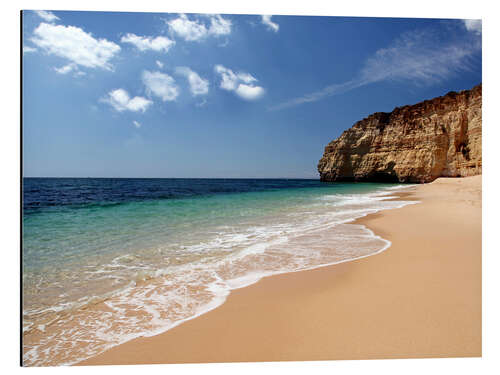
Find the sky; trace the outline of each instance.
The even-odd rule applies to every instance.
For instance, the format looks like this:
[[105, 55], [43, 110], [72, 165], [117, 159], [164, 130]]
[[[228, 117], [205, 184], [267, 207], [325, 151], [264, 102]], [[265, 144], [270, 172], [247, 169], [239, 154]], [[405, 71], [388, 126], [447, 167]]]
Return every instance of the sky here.
[[23, 172], [26, 177], [86, 177], [319, 178], [316, 167], [327, 144], [356, 122], [375, 112], [388, 112], [399, 106], [415, 103], [454, 91], [469, 89], [482, 82], [482, 26], [480, 20], [324, 17], [304, 16], [49, 11], [23, 11], [23, 34]]

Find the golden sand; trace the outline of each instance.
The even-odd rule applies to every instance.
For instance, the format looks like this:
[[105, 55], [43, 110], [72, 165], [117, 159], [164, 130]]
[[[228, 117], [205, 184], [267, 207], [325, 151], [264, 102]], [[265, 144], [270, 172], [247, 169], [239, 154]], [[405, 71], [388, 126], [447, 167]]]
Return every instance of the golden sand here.
[[154, 337], [136, 339], [116, 347], [81, 363], [81, 365], [261, 361], [445, 357], [481, 357], [481, 176], [460, 179], [439, 179], [430, 184], [420, 185], [411, 193], [405, 195], [405, 199], [417, 199], [421, 203], [372, 215], [357, 221], [392, 242], [392, 246], [380, 254], [350, 262], [313, 270], [268, 277], [251, 286], [233, 291], [224, 304], [210, 312]]

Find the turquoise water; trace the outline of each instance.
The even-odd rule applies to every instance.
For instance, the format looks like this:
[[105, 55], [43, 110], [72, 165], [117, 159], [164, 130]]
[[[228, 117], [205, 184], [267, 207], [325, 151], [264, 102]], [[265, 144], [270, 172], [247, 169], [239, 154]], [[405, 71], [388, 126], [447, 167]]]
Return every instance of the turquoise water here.
[[266, 276], [324, 266], [374, 254], [386, 248], [388, 243], [362, 226], [348, 223], [355, 219], [379, 210], [399, 207], [408, 203], [387, 200], [402, 187], [384, 184], [327, 184], [312, 180], [246, 180], [24, 179], [23, 243], [23, 301], [24, 359], [25, 365], [69, 364], [96, 354], [110, 347], [139, 336], [156, 334], [221, 305], [231, 290], [253, 283]]

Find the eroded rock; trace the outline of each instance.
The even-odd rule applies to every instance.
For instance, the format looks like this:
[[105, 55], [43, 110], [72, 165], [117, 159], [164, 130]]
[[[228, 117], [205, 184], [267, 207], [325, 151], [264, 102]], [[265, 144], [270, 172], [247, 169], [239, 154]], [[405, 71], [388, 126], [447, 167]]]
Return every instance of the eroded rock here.
[[319, 162], [318, 169], [321, 181], [375, 181], [425, 183], [443, 176], [455, 177], [482, 174], [482, 84], [471, 89], [458, 92], [451, 92], [443, 96], [411, 105], [396, 108], [390, 113], [377, 112], [355, 124], [338, 138], [327, 145], [323, 156]]

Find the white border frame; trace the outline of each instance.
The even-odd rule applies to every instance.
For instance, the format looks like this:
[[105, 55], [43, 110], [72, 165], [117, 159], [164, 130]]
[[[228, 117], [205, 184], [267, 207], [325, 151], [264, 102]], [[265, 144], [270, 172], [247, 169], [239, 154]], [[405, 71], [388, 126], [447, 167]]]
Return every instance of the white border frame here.
[[[498, 241], [493, 235], [499, 230], [495, 226], [493, 214], [498, 212], [498, 180], [496, 146], [499, 135], [498, 96], [497, 92], [500, 88], [498, 77], [498, 41], [500, 20], [493, 1], [423, 0], [409, 2], [393, 0], [366, 1], [352, 0], [339, 2], [314, 0], [302, 1], [291, 0], [287, 1], [252, 0], [243, 3], [229, 0], [180, 0], [168, 2], [150, 0], [132, 1], [86, 0], [67, 1], [55, 0], [20, 0], [16, 2], [3, 2], [0, 22], [2, 41], [1, 76], [2, 130], [7, 133], [1, 137], [2, 169], [1, 200], [2, 206], [1, 225], [3, 238], [2, 255], [2, 306], [0, 310], [2, 327], [0, 368], [5, 368], [15, 373], [19, 371], [34, 371], [38, 373], [68, 372], [83, 373], [90, 371], [100, 374], [110, 373], [133, 374], [140, 372], [162, 373], [166, 371], [184, 374], [191, 374], [208, 371], [223, 374], [285, 371], [294, 374], [312, 371], [316, 373], [367, 374], [421, 374], [427, 371], [459, 374], [492, 373], [500, 369], [499, 335], [500, 304], [498, 297], [500, 259]], [[336, 361], [227, 364], [173, 365], [37, 368], [26, 369], [19, 367], [19, 293], [20, 209], [19, 205], [20, 121], [20, 9], [119, 11], [254, 14], [319, 15], [344, 16], [447, 18], [483, 18], [483, 78], [483, 135], [484, 170], [483, 181], [483, 252], [483, 358], [448, 359]]]

